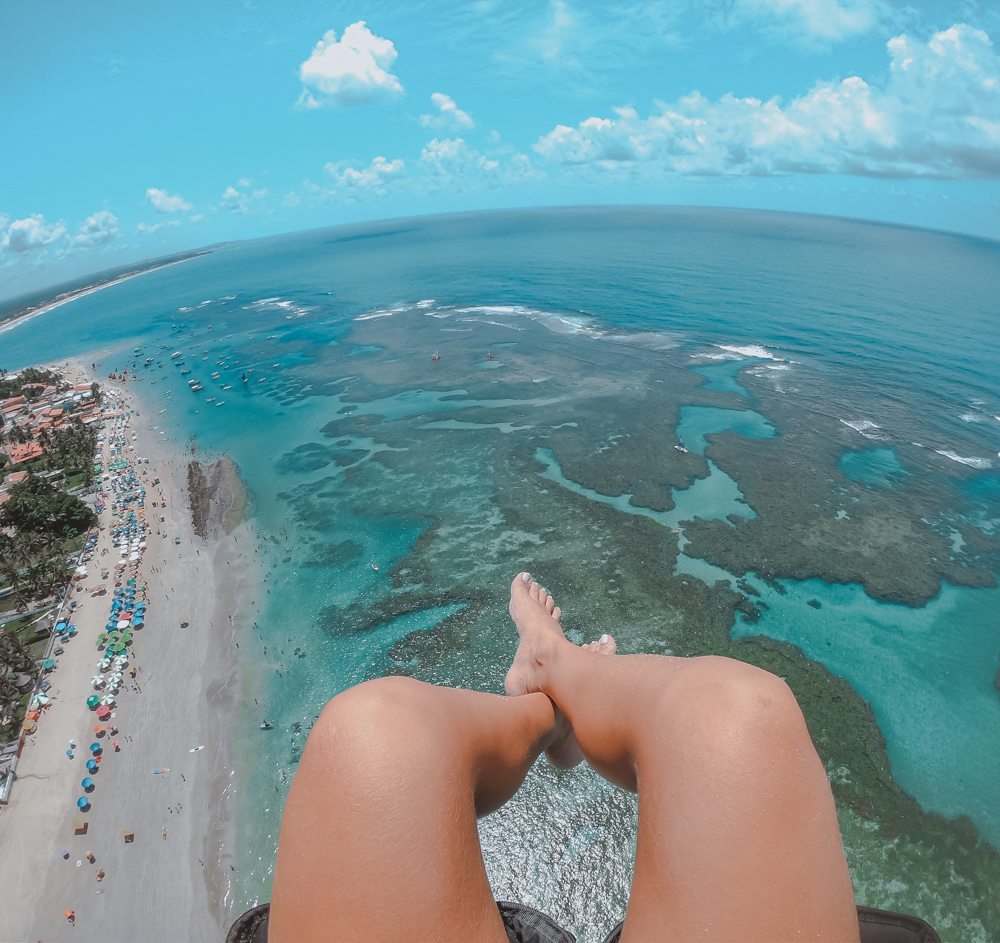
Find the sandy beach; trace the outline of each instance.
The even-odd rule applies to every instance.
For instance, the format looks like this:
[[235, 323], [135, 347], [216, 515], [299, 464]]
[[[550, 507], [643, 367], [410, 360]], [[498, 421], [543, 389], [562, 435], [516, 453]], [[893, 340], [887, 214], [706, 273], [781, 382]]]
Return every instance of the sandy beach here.
[[[224, 462], [198, 473], [214, 486], [210, 495], [195, 501], [198, 537], [188, 494], [189, 456], [167, 451], [161, 439], [157, 416], [149, 416], [127, 386], [123, 392], [131, 407], [128, 458], [148, 457], [141, 478], [146, 490], [146, 522], [168, 535], [151, 534], [139, 568], [148, 585], [148, 617], [134, 638], [135, 690], [126, 680], [113, 711], [118, 734], [101, 738], [103, 757], [90, 799], [86, 834], [75, 834], [72, 826], [97, 717], [85, 706], [100, 655], [95, 644], [107, 618], [111, 595], [91, 598], [90, 591], [102, 584], [101, 570], [119, 559], [110, 537], [111, 509], [100, 513], [101, 538], [82, 592], [71, 594], [80, 604], [73, 619], [80, 634], [66, 645], [51, 676], [53, 701], [24, 747], [9, 805], [0, 809], [0, 881], [6, 892], [0, 923], [1, 940], [179, 941], [221, 939], [231, 922], [234, 770], [229, 754], [231, 717], [237, 703], [237, 680], [232, 645], [246, 578], [239, 552], [244, 528], [231, 526], [242, 509], [242, 496], [230, 465]], [[105, 390], [122, 390], [121, 384], [100, 380]], [[135, 840], [126, 844], [120, 829], [131, 829]], [[77, 742], [72, 760], [66, 755], [70, 740]], [[75, 925], [64, 919], [66, 910], [75, 911]], [[114, 572], [102, 585], [113, 588]]]

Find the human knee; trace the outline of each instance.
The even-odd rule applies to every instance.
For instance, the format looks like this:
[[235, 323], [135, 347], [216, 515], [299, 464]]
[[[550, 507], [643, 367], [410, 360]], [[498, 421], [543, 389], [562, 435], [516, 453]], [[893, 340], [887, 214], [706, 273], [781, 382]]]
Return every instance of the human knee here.
[[701, 734], [727, 738], [736, 730], [744, 737], [755, 733], [768, 736], [797, 737], [807, 734], [801, 710], [791, 690], [785, 682], [773, 673], [733, 659], [714, 656], [692, 659], [679, 696], [697, 718]]
[[360, 737], [370, 743], [397, 732], [402, 724], [412, 721], [414, 714], [412, 709], [413, 701], [424, 684], [413, 679], [400, 677], [387, 677], [358, 684], [337, 695], [326, 704], [309, 738], [329, 742], [337, 742]]

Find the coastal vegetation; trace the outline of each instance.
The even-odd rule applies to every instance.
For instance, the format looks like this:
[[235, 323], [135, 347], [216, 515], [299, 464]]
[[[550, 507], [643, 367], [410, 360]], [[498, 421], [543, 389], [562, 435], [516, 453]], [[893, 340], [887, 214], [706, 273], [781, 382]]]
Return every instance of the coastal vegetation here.
[[22, 636], [13, 632], [4, 632], [0, 637], [0, 743], [6, 743], [16, 737], [24, 715], [24, 708], [30, 695], [37, 671], [35, 655]]
[[98, 438], [96, 409], [101, 391], [93, 386], [74, 387], [59, 374], [47, 369], [27, 368], [12, 375], [0, 369], [0, 545], [0, 744], [15, 737], [37, 676], [37, 663], [47, 650], [53, 621], [48, 612], [65, 593], [77, 555], [83, 546], [86, 532], [97, 523], [97, 516], [76, 493], [92, 484], [99, 468], [94, 461]]

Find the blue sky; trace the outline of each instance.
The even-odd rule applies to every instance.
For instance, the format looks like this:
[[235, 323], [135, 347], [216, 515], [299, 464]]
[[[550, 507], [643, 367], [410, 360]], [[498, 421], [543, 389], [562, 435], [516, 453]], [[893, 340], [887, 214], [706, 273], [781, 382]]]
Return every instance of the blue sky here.
[[0, 8], [0, 298], [126, 262], [211, 243], [368, 219], [494, 207], [586, 203], [647, 203], [725, 205], [854, 216], [1000, 237], [1000, 2], [899, 2], [892, 0], [472, 0], [392, 2], [311, 2], [307, 0], [88, 0], [33, 0]]

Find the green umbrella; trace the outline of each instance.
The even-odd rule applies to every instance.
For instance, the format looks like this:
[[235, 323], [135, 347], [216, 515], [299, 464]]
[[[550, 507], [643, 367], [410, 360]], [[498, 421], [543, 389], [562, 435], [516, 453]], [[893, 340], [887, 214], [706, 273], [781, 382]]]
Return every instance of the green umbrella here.
[[110, 649], [116, 654], [124, 650], [126, 646], [123, 642], [119, 641]]
[[97, 695], [93, 695], [87, 698], [87, 703], [88, 707], [92, 709], [97, 707], [100, 699]]

